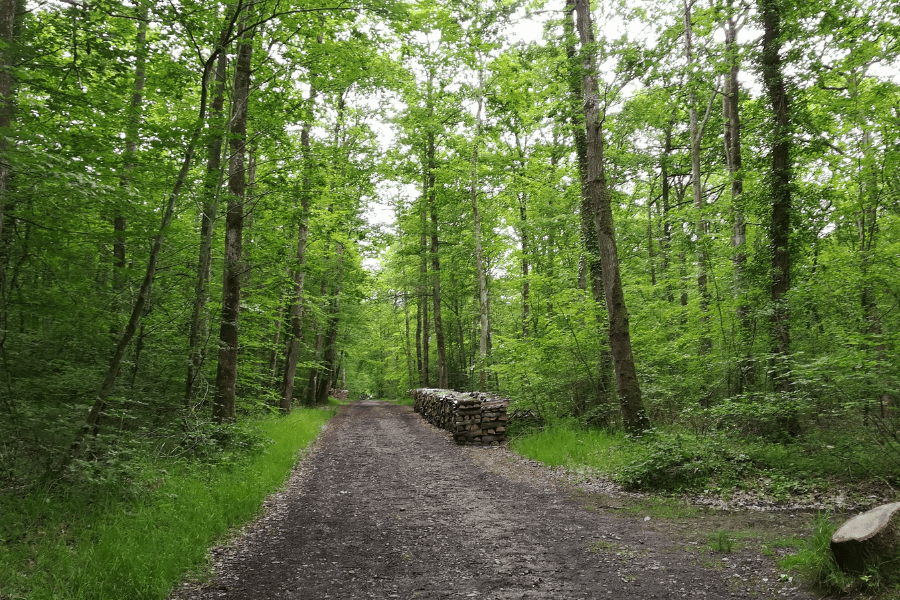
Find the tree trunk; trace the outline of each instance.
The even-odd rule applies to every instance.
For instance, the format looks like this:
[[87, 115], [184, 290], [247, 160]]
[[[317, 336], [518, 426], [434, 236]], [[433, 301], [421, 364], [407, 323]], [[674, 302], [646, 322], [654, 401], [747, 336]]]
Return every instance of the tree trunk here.
[[740, 360], [738, 371], [738, 380], [734, 392], [738, 394], [755, 383], [755, 369], [752, 356], [752, 330], [749, 307], [746, 302], [747, 288], [745, 269], [747, 257], [746, 250], [746, 225], [743, 208], [743, 191], [741, 147], [739, 68], [739, 55], [736, 41], [737, 35], [737, 27], [733, 4], [733, 0], [729, 0], [725, 25], [725, 54], [730, 68], [725, 78], [723, 106], [724, 139], [726, 162], [731, 182], [731, 195], [733, 222], [732, 237], [732, 261], [734, 269], [734, 295], [738, 301], [735, 315], [740, 326], [739, 352], [744, 355]]
[[280, 403], [280, 408], [283, 414], [289, 413], [293, 396], [293, 391], [302, 334], [303, 304], [305, 276], [306, 248], [308, 233], [311, 187], [311, 171], [313, 167], [311, 152], [310, 131], [316, 91], [314, 87], [311, 87], [309, 101], [310, 116], [304, 123], [301, 133], [301, 146], [303, 155], [304, 169], [300, 196], [301, 210], [296, 253], [296, 266], [294, 267], [293, 288], [294, 295], [290, 310], [290, 338], [285, 359], [285, 366]]
[[318, 369], [316, 386], [315, 403], [322, 404], [327, 402], [330, 389], [334, 376], [337, 352], [336, 342], [338, 333], [340, 302], [340, 296], [342, 289], [343, 267], [343, 247], [342, 243], [337, 243], [335, 250], [336, 267], [332, 276], [334, 283], [333, 295], [329, 302], [329, 307], [325, 317], [326, 333], [323, 339], [323, 357], [322, 366]]
[[892, 503], [879, 506], [852, 518], [834, 532], [830, 541], [830, 548], [837, 564], [844, 571], [861, 574], [871, 567], [892, 560], [900, 548], [900, 503]]
[[206, 306], [209, 300], [209, 292], [212, 238], [216, 217], [222, 180], [221, 160], [224, 135], [224, 89], [228, 58], [225, 52], [221, 52], [216, 63], [215, 78], [215, 86], [212, 100], [207, 162], [204, 184], [204, 205], [201, 219], [200, 244], [197, 273], [189, 336], [189, 359], [185, 390], [185, 407], [189, 408], [196, 397], [198, 380], [206, 355], [206, 345], [209, 332], [209, 320], [206, 311]]
[[[310, 406], [316, 403], [316, 396], [317, 384], [320, 368], [319, 366], [313, 366], [309, 371], [307, 387], [305, 394], [305, 404]], [[316, 333], [314, 350], [313, 355], [315, 360], [318, 361], [322, 358], [325, 341], [325, 332], [326, 322], [321, 322], [317, 319], [314, 323]], [[320, 298], [324, 300], [328, 291], [328, 281], [324, 277], [321, 282], [320, 291]]]
[[428, 240], [427, 233], [428, 229], [427, 196], [422, 197], [420, 249], [421, 253], [419, 294], [422, 328], [421, 326], [422, 363], [421, 378], [423, 387], [429, 387], [429, 369], [430, 351], [429, 337], [430, 329], [427, 286], [428, 272], [427, 272]]
[[[219, 422], [229, 421], [235, 418], [240, 303], [242, 271], [242, 240], [247, 176], [245, 164], [247, 129], [247, 116], [250, 88], [253, 27], [245, 29], [239, 41], [235, 71], [230, 136], [229, 195], [226, 219], [225, 260], [223, 283], [223, 294], [219, 341], [219, 349], [213, 417]], [[246, 11], [241, 22], [245, 27], [248, 20]]]
[[[579, 284], [584, 290], [587, 284], [586, 276], [590, 275], [590, 286], [592, 297], [598, 308], [597, 324], [600, 335], [609, 336], [608, 319], [604, 321], [603, 313], [606, 309], [606, 299], [604, 289], [603, 267], [593, 201], [588, 181], [588, 162], [587, 135], [583, 111], [572, 109], [571, 121], [581, 184], [580, 227], [583, 260], [585, 268], [585, 278]], [[566, 9], [569, 16], [564, 22], [566, 37], [566, 52], [570, 63], [569, 74], [569, 91], [573, 105], [582, 106], [584, 101], [583, 65], [577, 64], [578, 58], [575, 46], [575, 28], [570, 14], [575, 10], [573, 0], [569, 0]], [[611, 373], [612, 361], [609, 347], [601, 342], [595, 393], [597, 405], [609, 402], [612, 389]]]
[[666, 127], [663, 152], [660, 158], [661, 186], [662, 236], [660, 246], [660, 252], [662, 256], [662, 272], [665, 279], [665, 296], [668, 303], [674, 304], [674, 292], [669, 273], [671, 260], [670, 256], [672, 243], [671, 205], [670, 201], [671, 191], [671, 183], [669, 179], [669, 169], [672, 151], [672, 130], [674, 126], [675, 112], [674, 108]]
[[446, 350], [441, 307], [439, 246], [438, 223], [438, 213], [435, 184], [435, 141], [433, 132], [429, 132], [428, 136], [427, 161], [427, 172], [428, 202], [430, 213], [430, 249], [432, 268], [433, 308], [433, 316], [438, 359], [439, 388], [444, 389], [449, 388]]
[[[125, 352], [139, 325], [150, 293], [163, 240], [173, 217], [178, 198], [189, 173], [196, 146], [205, 124], [209, 76], [221, 50], [217, 49], [204, 64], [201, 80], [201, 87], [197, 122], [185, 152], [182, 163], [166, 205], [158, 232], [152, 244], [145, 273], [128, 322], [117, 344], [94, 402], [79, 436], [73, 444], [71, 453], [64, 461], [61, 468], [82, 451], [84, 438], [92, 431], [96, 432], [102, 414], [105, 409], [108, 398], [114, 388]], [[220, 37], [220, 49], [231, 35], [235, 22], [236, 15], [232, 15]]]
[[600, 254], [609, 322], [609, 338], [624, 425], [629, 432], [639, 434], [650, 427], [643, 405], [632, 352], [628, 319], [618, 262], [612, 211], [612, 199], [607, 184], [604, 166], [602, 126], [599, 116], [600, 106], [593, 55], [594, 40], [592, 19], [588, 0], [572, 0], [577, 18], [576, 25], [581, 43], [587, 160], [587, 180], [594, 211], [600, 249]]
[[687, 66], [687, 84], [689, 92], [689, 102], [692, 186], [693, 202], [697, 215], [696, 233], [697, 241], [697, 256], [698, 260], [697, 281], [700, 303], [700, 335], [699, 350], [700, 354], [708, 354], [711, 350], [712, 344], [709, 334], [709, 310], [710, 298], [708, 290], [708, 262], [705, 247], [708, 226], [704, 214], [705, 210], [701, 174], [701, 142], [702, 132], [698, 121], [697, 98], [693, 73], [694, 61], [692, 43], [692, 22], [691, 11], [694, 0], [684, 0], [684, 27], [685, 55]]
[[774, 357], [774, 387], [777, 392], [789, 392], [792, 387], [787, 364], [790, 353], [790, 317], [787, 294], [791, 285], [790, 236], [792, 205], [791, 193], [792, 173], [790, 153], [792, 148], [790, 116], [790, 102], [784, 79], [781, 51], [781, 10], [778, 0], [759, 0], [759, 9], [763, 22], [763, 35], [760, 59], [763, 78], [772, 112], [773, 121], [771, 154], [772, 166], [769, 181], [769, 194], [772, 207], [769, 230], [772, 257], [771, 296], [773, 307], [770, 319], [771, 327], [771, 352]]
[[[143, 101], [143, 93], [146, 77], [147, 46], [146, 39], [148, 15], [147, 5], [139, 6], [137, 17], [137, 32], [133, 91], [128, 113], [125, 134], [125, 147], [123, 155], [123, 170], [120, 180], [120, 187], [124, 190], [126, 197], [130, 194], [131, 181], [135, 165], [135, 157], [139, 139], [139, 128], [141, 121], [141, 108]], [[114, 238], [113, 245], [114, 262], [112, 279], [116, 310], [115, 321], [110, 333], [116, 338], [120, 329], [119, 317], [127, 305], [125, 298], [126, 278], [124, 273], [126, 266], [126, 250], [125, 237], [127, 222], [125, 214], [119, 213], [113, 219]]]
[[[409, 306], [408, 302], [409, 296], [409, 292], [405, 287], [403, 291], [403, 297], [399, 300], [403, 303], [404, 322], [405, 328], [404, 343], [407, 365], [407, 369], [408, 381], [410, 386], [414, 385], [414, 376], [412, 353], [410, 339], [410, 325]], [[401, 276], [405, 282], [405, 269]]]
[[[25, 0], [0, 0], [0, 131], [10, 132], [14, 121], [16, 105], [16, 80], [12, 70], [18, 49], [18, 35], [25, 12]], [[0, 239], [2, 241], [6, 207], [9, 200], [10, 186], [13, 173], [7, 155], [9, 143], [6, 135], [0, 135]], [[6, 305], [6, 278], [4, 261], [0, 261], [0, 301]], [[4, 321], [0, 323], [1, 328], [6, 329]], [[6, 306], [3, 308], [5, 322]]]
[[481, 91], [483, 72], [479, 69], [479, 85], [476, 118], [476, 132], [473, 145], [472, 164], [472, 172], [470, 190], [470, 197], [473, 213], [475, 244], [476, 272], [478, 280], [479, 300], [479, 355], [478, 359], [479, 391], [487, 391], [487, 371], [489, 327], [488, 312], [487, 278], [484, 266], [481, 221], [478, 205], [479, 178], [478, 173], [478, 146], [481, 140], [483, 99]]

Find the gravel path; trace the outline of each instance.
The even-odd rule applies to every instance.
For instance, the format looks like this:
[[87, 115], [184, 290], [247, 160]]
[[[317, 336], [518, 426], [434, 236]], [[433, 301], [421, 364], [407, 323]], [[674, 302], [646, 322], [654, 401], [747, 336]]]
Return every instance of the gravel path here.
[[247, 527], [231, 544], [213, 550], [214, 579], [202, 585], [185, 584], [172, 595], [172, 600], [231, 599], [235, 600], [404, 599], [473, 598], [477, 599], [566, 598], [655, 599], [816, 598], [787, 582], [780, 582], [770, 558], [744, 553], [717, 555], [700, 552], [701, 545], [686, 526], [596, 505], [591, 511], [543, 469], [502, 449], [456, 447], [447, 435], [424, 422], [408, 408], [369, 400], [345, 406], [329, 424], [312, 452], [295, 472], [285, 490], [270, 498], [260, 519]]

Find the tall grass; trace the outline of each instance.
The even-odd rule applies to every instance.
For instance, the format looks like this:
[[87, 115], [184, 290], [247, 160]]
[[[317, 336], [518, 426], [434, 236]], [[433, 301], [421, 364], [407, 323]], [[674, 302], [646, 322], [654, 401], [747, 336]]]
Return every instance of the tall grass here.
[[147, 467], [147, 493], [137, 500], [123, 501], [112, 498], [88, 501], [36, 493], [24, 498], [0, 497], [0, 531], [5, 539], [0, 549], [0, 598], [11, 599], [47, 600], [51, 599], [130, 600], [165, 598], [186, 571], [205, 562], [207, 548], [234, 527], [255, 517], [265, 497], [284, 483], [297, 459], [299, 450], [308, 446], [334, 411], [300, 408], [287, 417], [268, 417], [255, 423], [272, 442], [263, 452], [213, 467], [178, 463], [157, 463]]
[[639, 455], [640, 449], [626, 439], [624, 433], [610, 433], [604, 430], [584, 429], [574, 424], [560, 423], [541, 431], [519, 436], [512, 440], [510, 444], [511, 449], [524, 456], [544, 463], [550, 466], [564, 466], [576, 470], [585, 468], [607, 474], [612, 474]]

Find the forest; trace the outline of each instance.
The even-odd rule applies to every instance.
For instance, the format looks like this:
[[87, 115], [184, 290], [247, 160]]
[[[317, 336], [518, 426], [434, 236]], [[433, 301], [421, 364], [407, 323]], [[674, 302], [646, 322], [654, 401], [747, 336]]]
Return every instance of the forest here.
[[900, 481], [900, 80], [900, 6], [887, 0], [650, 2], [509, 0], [291, 1], [0, 0], [0, 489], [3, 495], [26, 494], [37, 485], [69, 490], [119, 489], [140, 480], [137, 465], [154, 456], [197, 456], [250, 438], [239, 424], [255, 415], [326, 405], [333, 390], [393, 399], [421, 387], [495, 391], [510, 399], [525, 428], [560, 426], [611, 432], [648, 447], [647, 460], [620, 475], [636, 487], [691, 485], [676, 469], [708, 461], [704, 476], [732, 476], [759, 458], [735, 447], [837, 465], [825, 475], [873, 480], [893, 491]]

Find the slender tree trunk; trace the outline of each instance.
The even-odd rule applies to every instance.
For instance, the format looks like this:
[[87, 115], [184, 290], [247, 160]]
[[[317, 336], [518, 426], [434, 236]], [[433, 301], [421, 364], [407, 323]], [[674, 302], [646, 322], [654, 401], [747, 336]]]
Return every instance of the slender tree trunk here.
[[481, 91], [483, 73], [479, 68], [479, 88], [476, 117], [476, 132], [473, 144], [471, 185], [470, 186], [470, 197], [473, 213], [475, 244], [476, 272], [478, 281], [479, 299], [479, 354], [478, 361], [479, 391], [487, 391], [487, 363], [488, 359], [489, 317], [487, 286], [487, 278], [484, 265], [481, 220], [478, 204], [479, 187], [478, 164], [478, 148], [481, 140], [483, 99]]
[[[223, 281], [223, 295], [219, 341], [219, 348], [213, 416], [219, 423], [235, 419], [235, 412], [241, 283], [243, 266], [242, 255], [242, 240], [247, 181], [245, 161], [247, 130], [247, 115], [250, 89], [253, 28], [247, 28], [239, 40], [235, 71], [232, 113], [230, 133], [229, 198], [226, 218], [225, 261]], [[245, 26], [248, 20], [246, 11], [241, 21]]]
[[438, 213], [435, 183], [435, 141], [433, 132], [429, 132], [427, 140], [427, 170], [428, 202], [430, 213], [430, 250], [432, 267], [433, 309], [433, 316], [437, 349], [439, 382], [438, 387], [446, 390], [449, 386], [446, 349], [441, 306]]
[[527, 339], [530, 334], [529, 328], [530, 320], [530, 289], [529, 272], [530, 268], [529, 259], [530, 246], [529, 241], [527, 214], [527, 202], [525, 193], [519, 193], [520, 233], [522, 257], [521, 262], [522, 280], [522, 335], [523, 339]]
[[744, 356], [740, 360], [737, 385], [734, 391], [739, 395], [747, 387], [755, 383], [754, 377], [755, 369], [752, 356], [752, 329], [749, 306], [746, 301], [747, 297], [747, 287], [745, 271], [747, 257], [746, 250], [746, 224], [743, 209], [743, 184], [741, 151], [740, 92], [738, 77], [740, 68], [737, 44], [737, 27], [733, 4], [733, 0], [729, 0], [725, 25], [725, 53], [730, 67], [725, 79], [723, 107], [724, 139], [726, 162], [731, 182], [731, 195], [733, 220], [732, 251], [734, 294], [738, 301], [735, 315], [740, 326], [740, 351]]
[[416, 323], [415, 336], [417, 380], [420, 385], [425, 386], [424, 377], [424, 369], [422, 347], [422, 335], [423, 321], [422, 306], [423, 302], [422, 300], [424, 292], [421, 283], [417, 283], [415, 299], [416, 305]]
[[701, 174], [701, 142], [702, 132], [698, 120], [697, 97], [695, 88], [696, 82], [693, 76], [694, 64], [692, 41], [692, 18], [691, 13], [693, 0], [684, 0], [684, 24], [685, 56], [688, 68], [687, 83], [689, 94], [689, 104], [693, 202], [697, 215], [696, 227], [698, 268], [697, 273], [697, 281], [700, 303], [700, 335], [699, 350], [700, 354], [708, 354], [711, 350], [712, 344], [709, 334], [709, 311], [710, 297], [708, 289], [708, 260], [705, 248], [708, 225], [704, 215], [705, 210]]
[[[410, 386], [414, 385], [415, 377], [413, 367], [412, 350], [410, 340], [410, 321], [408, 300], [409, 294], [408, 290], [404, 288], [403, 292], [403, 296], [400, 301], [403, 303], [404, 323], [405, 327], [404, 344], [407, 364], [408, 380]], [[401, 276], [405, 282], [405, 271]]]
[[315, 397], [316, 403], [323, 404], [327, 402], [331, 384], [334, 378], [337, 352], [337, 340], [339, 320], [340, 296], [342, 290], [343, 266], [343, 253], [344, 249], [342, 243], [337, 243], [335, 250], [336, 267], [333, 277], [334, 284], [333, 295], [329, 302], [329, 306], [324, 323], [327, 327], [323, 342], [323, 358], [322, 365], [318, 372]]
[[647, 202], [647, 219], [648, 259], [650, 270], [651, 282], [651, 286], [654, 287], [657, 285], [656, 273], [656, 252], [654, 248], [653, 213], [654, 202], [652, 198], [654, 189], [651, 189], [651, 197]]
[[[18, 32], [25, 9], [25, 4], [23, 0], [0, 0], [0, 67], [0, 130], [9, 131], [13, 122], [16, 105], [16, 82], [13, 69], [17, 47]], [[2, 238], [4, 217], [10, 179], [12, 175], [9, 163], [7, 159], [8, 139], [4, 134], [0, 139], [0, 238]]]
[[[278, 369], [278, 362], [279, 348], [282, 337], [284, 306], [287, 290], [282, 289], [279, 298], [277, 308], [275, 313], [277, 316], [274, 325], [274, 330], [270, 349], [268, 353], [266, 368], [266, 373], [268, 377], [270, 385], [274, 387]], [[291, 275], [288, 271], [287, 275]]]
[[763, 20], [763, 35], [760, 59], [763, 78], [772, 112], [773, 123], [771, 155], [772, 165], [769, 183], [769, 192], [772, 208], [769, 231], [772, 252], [771, 299], [773, 306], [770, 320], [771, 326], [771, 353], [775, 356], [774, 381], [776, 391], [785, 392], [793, 389], [787, 364], [790, 353], [790, 317], [787, 294], [791, 286], [790, 235], [792, 206], [791, 189], [792, 184], [790, 102], [784, 79], [781, 51], [781, 11], [779, 0], [759, 0], [758, 7]]
[[665, 292], [667, 303], [674, 304], [674, 292], [669, 272], [670, 268], [672, 240], [671, 205], [670, 201], [671, 189], [671, 183], [669, 177], [669, 168], [673, 149], [672, 144], [672, 130], [674, 126], [675, 110], [672, 114], [666, 128], [663, 151], [660, 161], [661, 181], [662, 238], [660, 246], [660, 252], [662, 256], [662, 271], [665, 278]]
[[[522, 283], [522, 338], [527, 339], [531, 333], [529, 329], [531, 315], [530, 280], [529, 282], [531, 243], [530, 245], [527, 203], [527, 195], [523, 192], [518, 192], [519, 228], [522, 256], [521, 261]], [[513, 131], [518, 158], [518, 167], [519, 173], [523, 172], [525, 167], [524, 153], [518, 132]]]
[[303, 156], [304, 170], [300, 195], [301, 209], [297, 246], [295, 257], [293, 296], [290, 311], [290, 339], [287, 349], [280, 405], [281, 411], [286, 414], [290, 411], [297, 365], [302, 335], [303, 305], [305, 276], [306, 248], [308, 233], [311, 187], [311, 172], [313, 165], [311, 153], [310, 130], [316, 93], [315, 88], [311, 88], [309, 100], [310, 118], [304, 123], [301, 133], [301, 145]]
[[[147, 46], [146, 40], [148, 13], [146, 5], [139, 6], [137, 17], [137, 32], [133, 91], [127, 117], [125, 136], [125, 147], [123, 155], [123, 170], [120, 180], [120, 186], [126, 194], [130, 193], [131, 182], [135, 166], [136, 154], [139, 138], [139, 129], [141, 121], [141, 111], [146, 74]], [[114, 264], [113, 269], [113, 291], [116, 297], [116, 313], [124, 312], [127, 302], [125, 298], [126, 284], [125, 270], [126, 266], [126, 248], [125, 237], [127, 222], [125, 214], [119, 213], [113, 219], [114, 238], [113, 245]], [[121, 325], [118, 321], [119, 315], [115, 317], [116, 322], [111, 329], [112, 337], [117, 337]]]
[[421, 377], [423, 387], [430, 387], [429, 372], [430, 346], [429, 341], [430, 329], [428, 301], [430, 295], [427, 291], [428, 287], [427, 257], [429, 252], [427, 231], [428, 229], [427, 196], [423, 196], [422, 200], [420, 245], [421, 251], [420, 276], [420, 309], [422, 325], [422, 366]]
[[[320, 366], [313, 366], [309, 372], [307, 388], [305, 394], [305, 404], [310, 406], [316, 403], [316, 397], [317, 383], [320, 371]], [[315, 340], [314, 352], [313, 356], [318, 363], [323, 356], [323, 351], [325, 343], [325, 332], [326, 322], [317, 319], [314, 325], [316, 333]], [[320, 287], [320, 297], [324, 303], [326, 297], [328, 292], [328, 280], [323, 277]], [[323, 315], [325, 312], [325, 306], [323, 305]]]
[[607, 186], [604, 167], [602, 125], [600, 118], [600, 105], [593, 54], [594, 40], [592, 18], [588, 0], [572, 0], [577, 18], [576, 25], [581, 43], [587, 160], [587, 173], [588, 189], [592, 199], [599, 242], [605, 294], [609, 319], [609, 338], [624, 425], [631, 433], [640, 433], [651, 427], [643, 406], [631, 345], [628, 319], [618, 262], [610, 192]]
[[[604, 277], [600, 246], [595, 215], [595, 209], [588, 180], [588, 161], [587, 136], [584, 111], [580, 109], [584, 102], [583, 66], [580, 62], [575, 46], [576, 31], [571, 15], [575, 9], [573, 0], [567, 0], [566, 13], [570, 17], [564, 20], [564, 28], [566, 35], [566, 52], [570, 63], [569, 74], [569, 92], [572, 104], [580, 108], [571, 111], [571, 121], [581, 184], [580, 221], [580, 230], [582, 245], [582, 261], [584, 265], [584, 277], [579, 283], [584, 290], [587, 284], [587, 276], [590, 275], [590, 288], [593, 299], [599, 310], [597, 314], [597, 324], [600, 335], [609, 337], [608, 319], [604, 320], [603, 313], [606, 309], [606, 299], [604, 289]], [[613, 386], [611, 376], [613, 362], [610, 349], [606, 344], [601, 344], [596, 389], [596, 402], [603, 405], [609, 401]]]
[[[92, 432], [96, 432], [108, 398], [114, 388], [125, 352], [141, 321], [150, 293], [164, 236], [173, 217], [178, 198], [187, 179], [196, 146], [205, 124], [208, 95], [208, 85], [210, 74], [219, 54], [218, 50], [205, 62], [201, 79], [201, 87], [197, 122], [184, 154], [182, 163], [166, 205], [158, 232], [152, 244], [145, 273], [128, 322], [117, 344], [94, 402], [79, 436], [73, 444], [71, 453], [64, 461], [61, 468], [82, 451], [84, 438]], [[220, 37], [220, 48], [231, 35], [235, 22], [236, 15], [232, 15]]]
[[224, 92], [228, 55], [223, 51], [218, 56], [215, 73], [215, 84], [211, 106], [209, 141], [207, 147], [208, 154], [204, 185], [204, 205], [201, 219], [200, 244], [197, 273], [188, 344], [189, 348], [189, 359], [185, 390], [185, 407], [189, 407], [196, 397], [198, 380], [206, 355], [206, 343], [209, 333], [209, 320], [205, 310], [209, 299], [209, 293], [212, 238], [216, 217], [223, 174], [221, 168], [222, 151], [224, 136]]
[[[0, 131], [8, 132], [12, 130], [15, 115], [17, 86], [13, 71], [19, 47], [18, 40], [22, 22], [25, 12], [25, 0], [0, 0]], [[8, 154], [9, 143], [7, 135], [0, 135], [0, 244], [2, 244], [7, 205], [10, 201], [11, 182], [13, 174]], [[0, 257], [0, 332], [0, 349], [4, 345], [6, 337], [8, 310], [7, 294], [6, 261], [4, 257]]]

